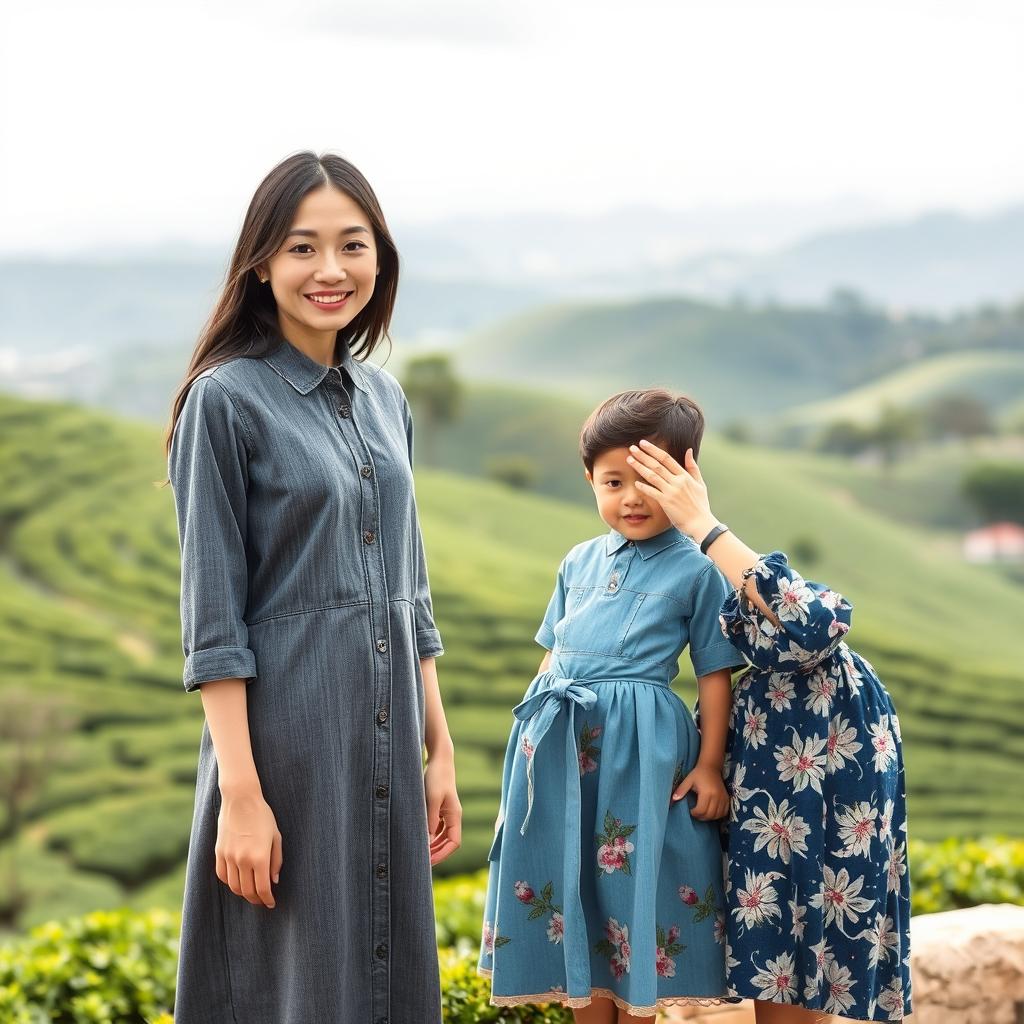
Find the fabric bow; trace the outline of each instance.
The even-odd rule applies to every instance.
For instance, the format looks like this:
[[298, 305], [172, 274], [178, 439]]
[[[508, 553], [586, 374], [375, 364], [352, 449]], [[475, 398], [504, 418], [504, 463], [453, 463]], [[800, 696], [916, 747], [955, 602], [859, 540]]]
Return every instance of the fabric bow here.
[[578, 757], [576, 750], [574, 711], [577, 704], [588, 711], [596, 703], [597, 697], [595, 691], [572, 679], [552, 676], [553, 682], [549, 687], [537, 691], [513, 709], [515, 717], [528, 723], [524, 731], [524, 739], [533, 747], [527, 758], [528, 805], [520, 831], [525, 836], [534, 801], [534, 760], [537, 748], [564, 706], [567, 711], [566, 749], [567, 765], [571, 765], [578, 786]]

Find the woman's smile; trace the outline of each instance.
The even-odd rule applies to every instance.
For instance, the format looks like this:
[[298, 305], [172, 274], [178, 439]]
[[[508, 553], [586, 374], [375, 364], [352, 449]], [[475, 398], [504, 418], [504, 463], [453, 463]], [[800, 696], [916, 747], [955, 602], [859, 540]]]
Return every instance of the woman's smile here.
[[305, 294], [305, 298], [315, 306], [321, 309], [336, 310], [344, 308], [349, 297], [353, 294], [352, 290], [340, 291], [319, 291]]

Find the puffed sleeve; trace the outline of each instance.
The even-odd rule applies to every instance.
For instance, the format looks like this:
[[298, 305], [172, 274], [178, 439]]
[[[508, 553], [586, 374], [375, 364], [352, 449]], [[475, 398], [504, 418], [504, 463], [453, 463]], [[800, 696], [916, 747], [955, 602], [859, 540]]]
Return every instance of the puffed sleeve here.
[[255, 679], [257, 675], [256, 657], [248, 642], [248, 631], [244, 619], [248, 588], [248, 570], [246, 557], [248, 458], [247, 431], [224, 387], [212, 377], [200, 377], [191, 385], [176, 425], [169, 454], [168, 473], [174, 494], [181, 556], [181, 616], [185, 690], [191, 693], [205, 682], [225, 678]]
[[555, 587], [549, 602], [541, 624], [535, 637], [537, 643], [549, 650], [553, 649], [555, 642], [554, 628], [565, 615], [566, 594], [565, 573], [567, 559], [563, 559], [558, 569]]
[[690, 597], [690, 613], [687, 620], [689, 654], [695, 675], [699, 677], [720, 669], [742, 666], [745, 662], [730, 642], [722, 636], [719, 624], [719, 613], [723, 602], [729, 591], [728, 583], [714, 564], [709, 561], [696, 579]]
[[[417, 654], [420, 659], [438, 657], [445, 654], [439, 631], [434, 620], [422, 533], [414, 501], [413, 510], [414, 521], [411, 525], [414, 534], [416, 549], [416, 583], [414, 596]], [[413, 442], [414, 432], [411, 408], [403, 393], [402, 398], [410, 468], [412, 468], [414, 459], [414, 449]]]
[[749, 663], [759, 668], [788, 673], [809, 668], [832, 656], [850, 628], [853, 605], [841, 595], [823, 584], [806, 580], [788, 564], [787, 556], [780, 550], [760, 557], [753, 567], [745, 571], [744, 578], [753, 577], [759, 594], [780, 621], [780, 630], [737, 588], [728, 596], [722, 606], [720, 620], [721, 630]]

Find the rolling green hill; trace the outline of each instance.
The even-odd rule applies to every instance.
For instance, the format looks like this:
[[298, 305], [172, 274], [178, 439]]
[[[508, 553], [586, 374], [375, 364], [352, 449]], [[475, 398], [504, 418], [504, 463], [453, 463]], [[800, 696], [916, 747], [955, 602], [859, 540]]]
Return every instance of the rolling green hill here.
[[[153, 428], [68, 406], [0, 398], [0, 690], [25, 689], [36, 703], [59, 698], [78, 719], [74, 732], [47, 745], [56, 765], [47, 786], [28, 806], [17, 839], [0, 842], [0, 866], [7, 866], [13, 847], [29, 904], [13, 922], [20, 927], [43, 918], [123, 903], [179, 903], [202, 718], [201, 700], [182, 691], [178, 599], [178, 553], [171, 489], [154, 487], [166, 467]], [[1024, 674], [1011, 641], [1024, 617], [1024, 591], [949, 558], [931, 543], [811, 479], [797, 456], [728, 444], [712, 437], [701, 460], [719, 514], [754, 546], [788, 548], [796, 537], [813, 537], [823, 553], [819, 564], [800, 566], [810, 578], [825, 578], [856, 604], [851, 642], [875, 664], [899, 703], [908, 756], [912, 830], [923, 838], [1001, 830], [1024, 835], [1018, 800], [1024, 781]], [[436, 871], [438, 875], [483, 864], [496, 810], [501, 760], [512, 714], [543, 653], [531, 640], [550, 592], [556, 565], [570, 544], [604, 530], [593, 509], [450, 473], [420, 471], [418, 488], [437, 616], [449, 652], [439, 663], [444, 699], [457, 750], [460, 791], [466, 814], [463, 848]], [[0, 914], [12, 921], [9, 892], [2, 892]], [[679, 693], [692, 699], [692, 679], [678, 680]]]
[[903, 407], [922, 407], [930, 401], [951, 393], [972, 395], [984, 401], [994, 421], [1018, 409], [1024, 389], [1024, 351], [995, 351], [955, 352], [936, 356], [894, 371], [878, 380], [824, 400], [807, 403], [788, 410], [777, 419], [781, 427], [802, 427], [809, 430], [840, 419], [863, 423], [875, 420], [885, 403]]

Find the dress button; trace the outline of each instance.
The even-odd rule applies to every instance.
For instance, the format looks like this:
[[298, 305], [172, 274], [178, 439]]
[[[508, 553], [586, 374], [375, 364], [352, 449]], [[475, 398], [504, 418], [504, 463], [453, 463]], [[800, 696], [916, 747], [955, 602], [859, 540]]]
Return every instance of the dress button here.
[[627, 547], [632, 547], [634, 546], [634, 542], [631, 540], [627, 542]]
[[382, 943], [377, 946], [375, 951], [378, 958], [383, 959], [387, 956], [387, 948], [385, 944]]
[[387, 797], [389, 793], [389, 788], [386, 784], [381, 784], [376, 787], [376, 796], [382, 799]]
[[372, 470], [371, 466], [367, 465], [363, 465], [360, 470], [361, 474], [364, 478], [370, 478], [372, 474]]
[[377, 650], [381, 653], [386, 653], [387, 649], [387, 642], [383, 639], [379, 639], [376, 643]]
[[377, 712], [377, 719], [378, 723], [383, 724], [387, 721], [388, 717], [388, 710], [383, 708]]
[[383, 878], [387, 876], [387, 865], [382, 863], [377, 866], [376, 870], [376, 874], [378, 878]]
[[349, 418], [351, 414], [351, 409], [349, 405], [341, 405], [338, 407], [338, 411], [342, 418]]
[[375, 532], [367, 530], [369, 531], [364, 532], [363, 537], [364, 542], [368, 545], [374, 543], [375, 539]]

